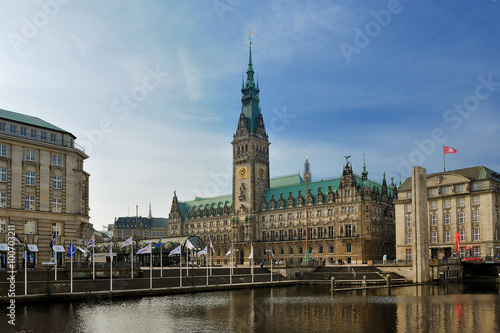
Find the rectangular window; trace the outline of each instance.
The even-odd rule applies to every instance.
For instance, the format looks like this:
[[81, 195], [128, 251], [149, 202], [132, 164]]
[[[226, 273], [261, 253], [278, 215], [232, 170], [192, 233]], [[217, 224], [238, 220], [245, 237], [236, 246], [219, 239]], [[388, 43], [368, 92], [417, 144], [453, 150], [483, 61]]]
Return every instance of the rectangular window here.
[[30, 186], [35, 186], [36, 184], [36, 173], [34, 172], [25, 172], [25, 185]]
[[451, 231], [449, 230], [445, 230], [444, 237], [444, 241], [446, 242], [450, 242], [451, 240]]
[[62, 177], [60, 176], [53, 176], [52, 179], [52, 187], [55, 189], [62, 189]]
[[450, 208], [450, 200], [448, 199], [446, 200], [444, 200], [444, 208]]
[[461, 229], [460, 231], [459, 229], [459, 241], [465, 241], [465, 230]]
[[436, 189], [434, 188], [430, 189], [429, 190], [429, 195], [435, 195], [436, 191]]
[[318, 227], [317, 230], [317, 237], [320, 239], [324, 238], [323, 237], [323, 229], [322, 227]]
[[37, 139], [35, 138], [37, 138], [37, 130], [33, 129], [31, 129], [30, 134], [31, 138]]
[[5, 132], [5, 129], [6, 127], [4, 122], [0, 122], [0, 132]]
[[280, 254], [283, 255], [284, 255], [284, 248], [282, 245], [280, 248]]
[[293, 254], [293, 246], [290, 246], [289, 249], [289, 254]]
[[432, 216], [431, 214], [431, 225], [437, 225], [437, 215], [433, 214]]
[[480, 239], [480, 229], [478, 228], [474, 228], [473, 231], [473, 240], [475, 241], [479, 241]]
[[25, 198], [25, 210], [35, 210], [35, 196], [31, 195], [26, 195]]
[[438, 239], [437, 231], [432, 231], [431, 234], [431, 243], [437, 243]]
[[457, 216], [458, 223], [464, 223], [465, 221], [465, 214], [463, 212], [459, 212], [458, 211]]
[[473, 196], [472, 199], [472, 204], [475, 205], [479, 205], [479, 197], [477, 196]]
[[303, 229], [298, 229], [298, 239], [301, 240], [303, 239]]
[[6, 233], [7, 231], [7, 220], [3, 218], [0, 218], [0, 233]]
[[473, 256], [476, 257], [480, 257], [481, 255], [480, 247], [478, 246], [474, 246], [473, 249]]
[[457, 188], [457, 192], [463, 192], [464, 188], [464, 185], [458, 185]]
[[411, 198], [411, 192], [407, 192], [406, 194], [406, 198]]
[[308, 217], [312, 217], [312, 211], [308, 211], [308, 215], [307, 213]]
[[480, 218], [479, 211], [472, 211], [472, 216], [473, 222], [479, 222], [480, 220]]
[[26, 161], [30, 161], [35, 162], [36, 160], [36, 151], [31, 149], [26, 149]]
[[412, 226], [412, 220], [411, 216], [406, 216], [405, 219], [406, 223], [406, 227], [409, 228], [413, 227]]
[[298, 212], [297, 214], [297, 218], [302, 218], [303, 217], [303, 213], [302, 212]]
[[7, 207], [7, 193], [0, 193], [0, 208], [4, 208]]
[[431, 209], [436, 209], [437, 208], [437, 204], [436, 201], [432, 201], [431, 204]]
[[451, 219], [450, 214], [446, 213], [445, 215], [444, 213], [444, 224], [446, 225], [451, 223]]
[[322, 216], [323, 214], [322, 215], [323, 211], [322, 210], [318, 210], [317, 212], [317, 216]]
[[293, 213], [289, 213], [288, 215], [288, 219], [293, 219]]
[[320, 244], [318, 249], [318, 253], [322, 254], [324, 250], [323, 249], [323, 245]]
[[328, 229], [328, 238], [333, 238], [334, 236], [334, 228], [333, 226], [329, 226]]
[[464, 205], [464, 200], [463, 198], [459, 198], [458, 201], [458, 207], [463, 207]]
[[447, 186], [445, 187], [443, 187], [443, 194], [448, 194], [450, 190], [451, 189]]
[[406, 204], [406, 212], [411, 212], [411, 204]]
[[7, 180], [7, 169], [5, 168], [0, 168], [0, 182], [6, 182]]
[[62, 213], [62, 199], [60, 198], [53, 198], [52, 201], [52, 212]]
[[61, 223], [55, 222], [52, 223], [51, 234], [53, 235], [55, 232], [57, 235], [61, 235], [62, 233]]
[[57, 154], [53, 154], [52, 157], [52, 165], [55, 166], [62, 166], [62, 155]]
[[334, 246], [335, 245], [331, 244], [329, 246], [329, 253], [334, 253]]
[[2, 157], [6, 157], [7, 155], [7, 146], [3, 144], [1, 144], [0, 147], [0, 156]]
[[303, 254], [303, 247], [301, 246], [299, 246], [299, 254]]
[[412, 249], [406, 249], [406, 260], [411, 261], [412, 259]]
[[279, 214], [279, 221], [282, 221], [284, 218], [284, 214]]
[[41, 140], [46, 141], [47, 139], [47, 132], [43, 131], [41, 133]]
[[11, 123], [10, 128], [10, 134], [17, 134], [17, 129], [16, 125], [12, 125]]
[[412, 236], [411, 232], [410, 232], [406, 234], [406, 244], [412, 244]]
[[27, 128], [25, 127], [21, 127], [20, 130], [20, 135], [23, 136], [27, 136]]
[[463, 259], [466, 257], [466, 248], [464, 247], [460, 247], [460, 258]]
[[57, 141], [57, 135], [53, 133], [51, 133], [50, 136], [50, 141], [54, 143]]
[[24, 223], [24, 233], [27, 234], [36, 234], [36, 222], [31, 220], [26, 220]]
[[473, 186], [473, 190], [479, 190], [479, 183], [474, 183]]
[[333, 215], [333, 211], [335, 210], [332, 209], [328, 209], [328, 216], [332, 216]]

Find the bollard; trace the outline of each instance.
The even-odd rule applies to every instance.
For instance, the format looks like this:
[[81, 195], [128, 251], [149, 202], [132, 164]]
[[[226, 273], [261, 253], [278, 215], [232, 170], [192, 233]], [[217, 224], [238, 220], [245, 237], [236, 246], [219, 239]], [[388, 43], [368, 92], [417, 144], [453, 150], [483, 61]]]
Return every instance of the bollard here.
[[362, 283], [364, 289], [365, 287], [366, 289], [367, 285], [366, 277], [364, 274], [363, 279]]
[[386, 277], [386, 286], [390, 288], [391, 286], [391, 278], [390, 274], [387, 274]]
[[333, 275], [331, 278], [331, 292], [333, 293], [335, 289], [335, 278]]
[[500, 272], [498, 275], [498, 284], [500, 284]]

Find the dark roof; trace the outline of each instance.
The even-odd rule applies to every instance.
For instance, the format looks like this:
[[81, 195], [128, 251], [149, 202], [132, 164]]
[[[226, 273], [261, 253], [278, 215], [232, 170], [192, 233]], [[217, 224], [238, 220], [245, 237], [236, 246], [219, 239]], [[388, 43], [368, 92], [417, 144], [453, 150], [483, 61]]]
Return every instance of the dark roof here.
[[2, 109], [0, 109], [0, 118], [1, 118], [21, 123], [38, 127], [66, 133], [72, 134], [56, 126], [41, 119], [40, 118], [23, 114]]
[[[466, 168], [430, 174], [427, 175], [427, 178], [437, 175], [454, 174], [463, 176], [467, 178], [471, 181], [490, 179], [500, 182], [500, 173], [494, 171], [486, 167], [482, 166], [477, 166], [473, 167]], [[399, 188], [399, 191], [407, 191], [411, 190], [411, 177], [408, 177]]]
[[[154, 227], [166, 227], [168, 224], [168, 218], [152, 218], [150, 219], [146, 217], [137, 217], [137, 220], [139, 223], [143, 223], [145, 228]], [[129, 217], [118, 217], [114, 224], [118, 228], [127, 228], [126, 225], [129, 224], [129, 228], [136, 228], [136, 216], [131, 216]]]

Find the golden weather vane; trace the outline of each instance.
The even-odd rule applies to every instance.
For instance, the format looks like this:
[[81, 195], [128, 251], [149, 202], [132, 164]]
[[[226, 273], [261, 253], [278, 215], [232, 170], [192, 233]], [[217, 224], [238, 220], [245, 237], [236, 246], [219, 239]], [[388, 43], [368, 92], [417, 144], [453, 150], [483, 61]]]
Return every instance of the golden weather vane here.
[[249, 33], [250, 37], [249, 38], [250, 40], [249, 45], [253, 44], [252, 43], [251, 39], [251, 35], [252, 31], [250, 29]]

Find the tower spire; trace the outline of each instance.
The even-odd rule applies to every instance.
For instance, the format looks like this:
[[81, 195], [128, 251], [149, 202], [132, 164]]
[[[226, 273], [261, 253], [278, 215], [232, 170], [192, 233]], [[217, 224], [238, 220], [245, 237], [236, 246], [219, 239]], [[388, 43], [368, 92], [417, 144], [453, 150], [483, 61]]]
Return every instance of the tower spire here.
[[254, 73], [252, 61], [252, 54], [251, 47], [252, 43], [251, 38], [251, 31], [248, 33], [250, 34], [249, 41], [249, 61], [247, 71], [247, 82], [246, 87], [248, 88], [249, 86], [254, 87], [255, 87], [254, 78]]
[[365, 158], [365, 154], [363, 154], [363, 170], [361, 174], [362, 176], [362, 180], [366, 180], [368, 175], [368, 172], [366, 170]]

